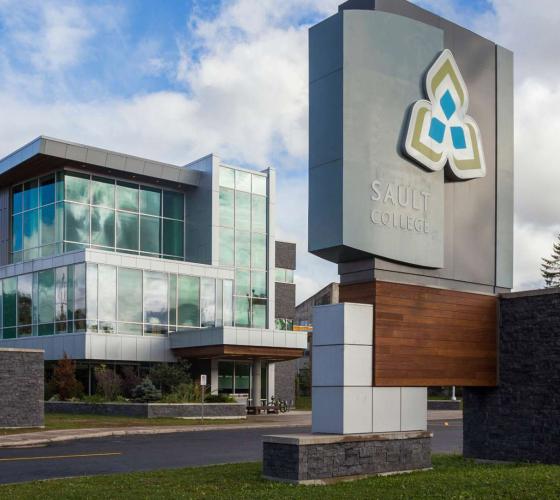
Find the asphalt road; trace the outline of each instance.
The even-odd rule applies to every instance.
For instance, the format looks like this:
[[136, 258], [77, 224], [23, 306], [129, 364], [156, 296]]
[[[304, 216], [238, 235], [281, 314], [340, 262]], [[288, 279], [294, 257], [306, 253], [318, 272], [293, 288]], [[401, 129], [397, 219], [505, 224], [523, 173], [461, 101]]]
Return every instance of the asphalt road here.
[[[262, 436], [268, 434], [286, 434], [308, 432], [310, 427], [291, 427], [268, 429], [237, 429], [214, 431], [91, 439], [57, 443], [41, 447], [0, 450], [0, 483], [12, 483], [43, 479], [139, 471], [250, 461], [260, 461], [262, 457]], [[462, 421], [455, 420], [446, 425], [442, 422], [430, 422], [429, 428], [434, 434], [432, 445], [434, 453], [460, 453], [462, 449]]]

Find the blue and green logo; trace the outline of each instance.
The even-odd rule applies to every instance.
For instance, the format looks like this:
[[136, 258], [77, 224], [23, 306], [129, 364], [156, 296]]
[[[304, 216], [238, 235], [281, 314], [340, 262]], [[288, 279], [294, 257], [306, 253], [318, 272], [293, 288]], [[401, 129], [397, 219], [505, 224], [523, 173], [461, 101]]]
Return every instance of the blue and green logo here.
[[428, 100], [419, 100], [413, 105], [405, 145], [405, 151], [411, 158], [430, 170], [439, 171], [447, 165], [451, 174], [461, 180], [485, 177], [486, 169], [480, 131], [474, 119], [467, 114], [469, 103], [468, 91], [460, 71], [450, 50], [446, 49], [441, 54], [427, 73], [425, 85]]

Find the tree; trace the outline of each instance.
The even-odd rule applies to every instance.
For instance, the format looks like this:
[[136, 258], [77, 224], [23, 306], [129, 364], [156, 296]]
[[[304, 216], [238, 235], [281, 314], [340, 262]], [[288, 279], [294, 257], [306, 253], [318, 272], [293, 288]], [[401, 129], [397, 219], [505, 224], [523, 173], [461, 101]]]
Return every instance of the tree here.
[[108, 369], [106, 365], [102, 364], [102, 365], [95, 367], [95, 375], [97, 386], [97, 393], [102, 395], [106, 401], [114, 401], [121, 394], [122, 388], [122, 379], [114, 370]]
[[149, 377], [145, 377], [141, 384], [136, 387], [132, 392], [133, 398], [139, 401], [146, 402], [157, 401], [161, 399], [162, 395], [161, 391], [156, 388], [152, 382]]
[[138, 375], [136, 369], [130, 366], [125, 366], [122, 371], [122, 391], [124, 396], [131, 399], [133, 389], [139, 385], [142, 381], [141, 377]]
[[541, 270], [541, 274], [545, 281], [546, 287], [560, 287], [560, 235], [559, 233], [557, 240], [553, 245], [553, 250], [550, 259], [542, 258]]
[[182, 384], [189, 384], [192, 380], [190, 374], [190, 362], [183, 360], [176, 363], [168, 364], [164, 363], [153, 366], [149, 373], [150, 380], [154, 383], [156, 387], [160, 389], [163, 394], [169, 394], [177, 387]]
[[76, 379], [76, 362], [69, 358], [65, 352], [62, 359], [58, 360], [54, 370], [53, 377], [51, 382], [54, 390], [59, 396], [61, 400], [65, 400], [77, 397], [83, 394], [83, 385]]

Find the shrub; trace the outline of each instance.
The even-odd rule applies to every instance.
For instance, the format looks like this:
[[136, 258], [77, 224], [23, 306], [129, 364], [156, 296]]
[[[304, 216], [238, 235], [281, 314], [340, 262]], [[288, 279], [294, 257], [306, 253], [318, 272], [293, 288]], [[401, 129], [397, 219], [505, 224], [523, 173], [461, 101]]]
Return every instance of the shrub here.
[[186, 361], [181, 361], [177, 363], [168, 364], [164, 363], [153, 366], [150, 371], [149, 377], [156, 387], [160, 389], [163, 394], [169, 394], [173, 392], [175, 388], [182, 384], [186, 384], [191, 383], [190, 368], [190, 364]]
[[205, 397], [205, 402], [210, 403], [231, 403], [237, 401], [232, 396], [225, 394], [214, 394], [206, 396]]
[[122, 371], [122, 394], [127, 398], [132, 398], [132, 392], [136, 386], [140, 385], [142, 381], [141, 377], [137, 373], [137, 372], [134, 368], [130, 366], [125, 366]]
[[113, 401], [121, 394], [122, 388], [122, 379], [115, 371], [106, 367], [106, 365], [95, 367], [95, 375], [97, 386], [97, 393], [101, 395], [106, 401]]
[[197, 402], [201, 402], [201, 393], [200, 386], [197, 384], [191, 382], [187, 383], [180, 384], [170, 393], [166, 395], [162, 398], [162, 402], [169, 403], [176, 403]]
[[50, 390], [58, 395], [61, 400], [67, 400], [72, 398], [79, 397], [83, 394], [83, 385], [76, 379], [76, 362], [69, 358], [65, 352], [63, 358], [57, 361], [54, 371], [52, 380], [50, 382]]
[[156, 388], [148, 376], [137, 386], [133, 389], [132, 394], [133, 398], [139, 401], [146, 402], [157, 401], [161, 399], [162, 395], [161, 391]]

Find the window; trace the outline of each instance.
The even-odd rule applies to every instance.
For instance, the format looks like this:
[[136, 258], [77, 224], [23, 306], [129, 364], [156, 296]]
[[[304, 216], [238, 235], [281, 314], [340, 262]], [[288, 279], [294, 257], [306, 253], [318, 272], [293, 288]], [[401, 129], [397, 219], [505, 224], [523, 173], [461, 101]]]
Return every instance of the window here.
[[200, 279], [196, 277], [182, 276], [178, 276], [178, 324], [184, 326], [189, 326], [196, 327], [200, 326]]
[[69, 241], [87, 244], [89, 243], [89, 207], [86, 205], [82, 205], [74, 203], [65, 203], [65, 239]]
[[48, 335], [54, 333], [55, 307], [55, 273], [53, 269], [38, 272], [38, 320], [39, 324], [38, 331], [38, 335]]
[[65, 195], [65, 199], [67, 200], [89, 204], [89, 177], [85, 175], [73, 173], [67, 173], [64, 175]]
[[146, 325], [145, 329], [145, 333], [154, 334], [162, 334], [167, 333], [168, 311], [168, 304], [167, 300], [168, 294], [168, 284], [167, 275], [161, 273], [144, 271], [144, 293], [143, 302], [144, 316], [143, 321]]
[[108, 208], [114, 209], [115, 205], [115, 184], [113, 180], [93, 177], [91, 184], [91, 201], [92, 205], [100, 206]]
[[157, 216], [161, 216], [161, 197], [162, 199], [161, 191], [158, 189], [147, 187], [142, 186], [140, 190], [140, 213], [147, 214]]
[[219, 203], [220, 209], [219, 213], [220, 219], [220, 225], [226, 227], [234, 227], [234, 191], [227, 189], [221, 189], [219, 193]]
[[235, 170], [235, 189], [240, 191], [244, 191], [250, 193], [251, 191], [251, 175], [249, 172], [245, 172], [240, 170]]
[[161, 250], [161, 220], [159, 217], [155, 217], [142, 215], [140, 218], [140, 250], [143, 252], [160, 254]]
[[234, 189], [235, 187], [235, 171], [232, 169], [224, 167], [220, 167], [220, 173], [219, 186]]
[[184, 197], [181, 193], [170, 191], [163, 191], [163, 217], [168, 218], [180, 220], [184, 220]]
[[122, 182], [117, 182], [117, 186], [116, 190], [117, 194], [117, 209], [135, 212], [138, 212], [139, 202], [139, 192], [138, 185]]
[[275, 268], [275, 281], [281, 283], [286, 283], [293, 284], [294, 282], [294, 271], [290, 269]]
[[214, 279], [206, 278], [201, 278], [200, 283], [200, 302], [201, 324], [202, 327], [209, 327], [215, 325], [216, 317], [216, 285]]
[[263, 196], [267, 196], [267, 177], [262, 175], [258, 175], [252, 174], [252, 193]]
[[98, 281], [101, 288], [101, 293], [99, 294], [98, 309], [99, 331], [105, 333], [112, 333], [116, 332], [117, 309], [117, 268], [113, 266], [103, 265], [98, 265]]
[[183, 244], [184, 240], [184, 223], [180, 221], [174, 220], [163, 219], [163, 254], [174, 257], [182, 257], [184, 254]]
[[139, 304], [142, 304], [142, 271], [133, 269], [123, 268], [118, 268], [118, 320], [122, 322], [133, 322], [142, 323], [142, 309]]
[[267, 201], [265, 197], [253, 195], [252, 198], [252, 232], [265, 233], [267, 232]]
[[138, 250], [139, 227], [138, 222], [138, 215], [136, 214], [125, 212], [117, 212], [116, 224], [117, 242], [117, 248], [128, 250]]
[[219, 253], [219, 257], [220, 265], [225, 266], [229, 266], [233, 267], [235, 262], [234, 255], [234, 250], [235, 246], [234, 239], [234, 230], [227, 228], [220, 228]]
[[279, 330], [283, 330], [292, 331], [293, 329], [293, 319], [280, 318], [276, 318], [275, 321], [275, 329]]
[[96, 246], [111, 247], [115, 247], [115, 212], [111, 209], [92, 207], [91, 210], [91, 244]]

